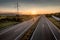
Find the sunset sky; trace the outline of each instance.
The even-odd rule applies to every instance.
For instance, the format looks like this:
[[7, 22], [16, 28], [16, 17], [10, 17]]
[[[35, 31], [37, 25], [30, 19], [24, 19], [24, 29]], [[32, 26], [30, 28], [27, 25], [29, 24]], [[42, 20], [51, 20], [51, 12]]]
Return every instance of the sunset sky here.
[[[54, 12], [60, 12], [60, 0], [19, 0], [19, 10], [20, 12], [24, 12], [24, 14], [28, 14], [26, 12], [32, 12], [33, 13], [33, 12], [38, 14], [40, 14], [40, 13], [54, 13]], [[16, 8], [17, 6], [16, 6], [17, 4], [16, 4], [17, 3], [17, 0], [0, 0], [0, 12], [16, 12], [17, 11], [17, 8]], [[29, 13], [28, 13], [29, 14]]]

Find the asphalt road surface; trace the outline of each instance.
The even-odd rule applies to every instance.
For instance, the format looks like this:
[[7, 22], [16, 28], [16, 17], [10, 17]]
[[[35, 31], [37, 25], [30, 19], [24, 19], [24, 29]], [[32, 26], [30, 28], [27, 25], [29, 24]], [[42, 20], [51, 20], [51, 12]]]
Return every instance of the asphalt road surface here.
[[25, 32], [37, 21], [39, 17], [35, 17], [35, 18], [30, 19], [32, 20], [26, 21], [24, 22], [11, 27], [3, 30], [1, 31], [0, 32], [0, 40], [16, 40], [22, 36], [24, 32]]
[[31, 39], [29, 40], [60, 40], [60, 30], [51, 22], [43, 15], [40, 17], [40, 20], [35, 30], [32, 35]]

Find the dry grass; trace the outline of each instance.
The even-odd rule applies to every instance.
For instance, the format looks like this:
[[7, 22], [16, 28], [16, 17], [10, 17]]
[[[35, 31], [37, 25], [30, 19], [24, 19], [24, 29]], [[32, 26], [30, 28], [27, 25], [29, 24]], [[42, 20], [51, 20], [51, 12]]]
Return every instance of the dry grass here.
[[18, 23], [19, 22], [10, 22], [12, 21], [8, 22], [0, 23], [0, 30], [4, 29], [11, 26], [12, 25], [14, 25]]
[[53, 23], [60, 29], [60, 21], [58, 21], [51, 17], [47, 18]]
[[38, 20], [35, 24], [33, 24], [29, 30], [22, 36], [23, 37], [19, 39], [21, 40], [29, 40], [31, 37], [34, 31], [37, 26], [39, 19]]

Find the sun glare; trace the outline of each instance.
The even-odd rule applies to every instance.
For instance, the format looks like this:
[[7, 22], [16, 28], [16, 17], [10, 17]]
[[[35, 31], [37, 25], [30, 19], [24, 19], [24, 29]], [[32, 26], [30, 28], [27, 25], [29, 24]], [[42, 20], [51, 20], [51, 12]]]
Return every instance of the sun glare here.
[[32, 10], [31, 12], [33, 15], [37, 14], [37, 11], [36, 10]]

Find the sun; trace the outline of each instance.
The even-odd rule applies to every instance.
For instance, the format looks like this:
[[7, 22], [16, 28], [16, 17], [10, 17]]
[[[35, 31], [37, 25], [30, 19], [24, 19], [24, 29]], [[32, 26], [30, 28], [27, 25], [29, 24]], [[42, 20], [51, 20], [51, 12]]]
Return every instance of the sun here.
[[31, 12], [33, 15], [37, 14], [37, 11], [36, 10], [32, 10]]

